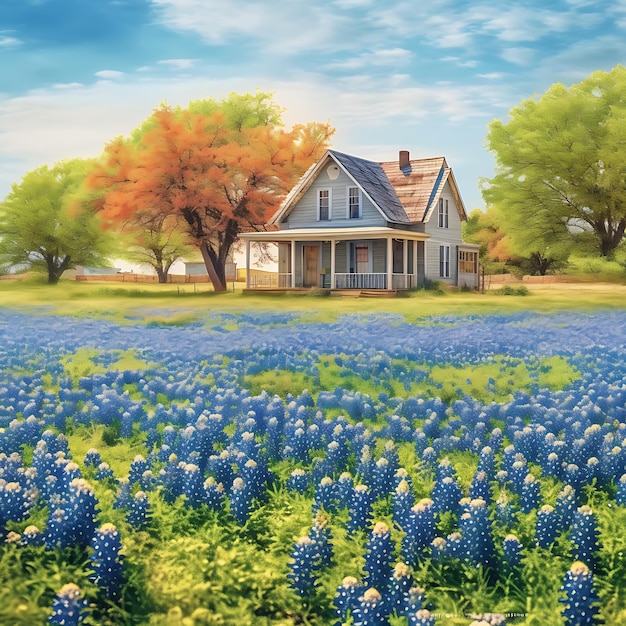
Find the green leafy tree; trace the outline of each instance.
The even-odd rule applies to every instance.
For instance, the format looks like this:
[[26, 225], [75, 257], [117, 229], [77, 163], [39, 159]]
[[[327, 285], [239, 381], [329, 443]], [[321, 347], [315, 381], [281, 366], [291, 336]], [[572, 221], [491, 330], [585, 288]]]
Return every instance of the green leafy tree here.
[[494, 120], [489, 125], [487, 146], [495, 155], [497, 168], [495, 177], [483, 183], [483, 195], [488, 206], [496, 206], [502, 215], [501, 225], [518, 250], [532, 246], [531, 252], [539, 252], [545, 257], [563, 258], [564, 246], [575, 246], [578, 239], [594, 238], [596, 249], [602, 256], [610, 256], [622, 241], [626, 226], [626, 71], [624, 67], [618, 66], [609, 72], [597, 71], [581, 82], [570, 87], [555, 83], [540, 99], [527, 99], [511, 110], [509, 122]]
[[172, 265], [178, 260], [193, 253], [197, 249], [187, 242], [187, 237], [181, 228], [175, 216], [148, 212], [141, 212], [133, 216], [132, 222], [123, 225], [120, 232], [125, 241], [124, 250], [121, 254], [122, 257], [139, 264], [151, 267], [156, 273], [160, 283], [166, 283], [168, 274]]
[[9, 194], [0, 204], [0, 264], [6, 267], [25, 266], [45, 271], [49, 284], [56, 284], [64, 272], [79, 265], [104, 264], [106, 253], [112, 249], [112, 239], [100, 229], [100, 219], [81, 201], [81, 190], [86, 175], [93, 165], [89, 160], [75, 159], [56, 163], [53, 167], [43, 166], [27, 173], [19, 184], [14, 184]]

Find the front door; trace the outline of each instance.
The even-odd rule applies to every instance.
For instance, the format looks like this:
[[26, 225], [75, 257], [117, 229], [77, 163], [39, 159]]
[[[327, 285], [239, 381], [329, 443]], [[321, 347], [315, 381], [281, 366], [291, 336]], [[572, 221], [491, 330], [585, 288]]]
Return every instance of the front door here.
[[364, 274], [369, 272], [369, 247], [365, 245], [356, 244], [355, 249], [355, 265], [356, 273], [362, 273]]
[[304, 287], [317, 287], [319, 283], [320, 270], [319, 267], [319, 245], [304, 245], [303, 248], [304, 261], [303, 284]]

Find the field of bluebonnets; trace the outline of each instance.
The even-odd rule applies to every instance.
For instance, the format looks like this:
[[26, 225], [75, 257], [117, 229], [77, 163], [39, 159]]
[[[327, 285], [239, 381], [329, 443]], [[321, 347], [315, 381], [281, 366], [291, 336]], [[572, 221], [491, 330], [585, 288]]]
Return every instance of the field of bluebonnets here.
[[258, 624], [459, 625], [472, 624], [567, 625], [626, 624], [626, 310], [429, 317], [412, 320], [394, 313], [337, 314], [327, 323], [297, 312], [208, 313], [190, 322], [147, 310], [116, 321], [1, 310], [0, 331], [0, 624], [149, 624], [153, 625]]

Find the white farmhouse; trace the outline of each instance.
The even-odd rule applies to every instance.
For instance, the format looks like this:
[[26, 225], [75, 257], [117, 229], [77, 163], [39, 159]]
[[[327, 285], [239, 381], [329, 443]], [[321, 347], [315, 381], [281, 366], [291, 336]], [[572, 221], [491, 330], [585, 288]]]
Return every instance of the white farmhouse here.
[[[444, 157], [411, 160], [408, 151], [400, 151], [398, 161], [378, 163], [328, 149], [323, 157], [306, 172], [267, 224], [268, 231], [243, 233], [241, 237], [246, 245], [246, 288], [251, 289], [273, 288], [286, 289], [315, 288], [394, 291], [415, 288], [432, 279], [456, 286], [478, 287], [478, 246], [463, 243], [461, 226], [467, 215], [453, 174]], [[250, 268], [250, 248], [252, 242], [278, 245], [278, 272], [258, 285]]]

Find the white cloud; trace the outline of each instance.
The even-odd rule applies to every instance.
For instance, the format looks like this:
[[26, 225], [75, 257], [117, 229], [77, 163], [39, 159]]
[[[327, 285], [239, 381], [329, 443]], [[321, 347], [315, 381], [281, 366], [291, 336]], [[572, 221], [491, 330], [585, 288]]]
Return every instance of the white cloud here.
[[73, 82], [69, 83], [58, 83], [51, 86], [55, 89], [63, 90], [66, 89], [71, 89], [79, 87], [83, 87], [83, 84], [78, 82]]
[[554, 34], [563, 33], [573, 29], [577, 31], [588, 30], [596, 26], [606, 18], [606, 12], [604, 8], [595, 11], [581, 11], [584, 5], [580, 4], [568, 10], [555, 10], [519, 5], [501, 9], [494, 15], [492, 11], [484, 16], [483, 31], [495, 35], [500, 41], [515, 42], [528, 42], [537, 41]]
[[[387, 78], [377, 80], [375, 91], [371, 87], [374, 79], [368, 74], [346, 77], [333, 81], [323, 74], [303, 74], [288, 82], [262, 76], [233, 78], [227, 82], [204, 76], [157, 79], [145, 74], [136, 74], [136, 79], [116, 82], [99, 81], [92, 85], [69, 84], [53, 89], [33, 91], [21, 97], [0, 98], [0, 130], [3, 140], [0, 144], [0, 198], [5, 196], [13, 182], [35, 167], [68, 158], [98, 156], [108, 142], [120, 135], [126, 135], [145, 119], [160, 102], [167, 101], [171, 106], [185, 105], [191, 100], [212, 97], [219, 99], [231, 92], [253, 92], [257, 87], [274, 91], [276, 103], [285, 108], [284, 120], [287, 126], [308, 121], [328, 121], [338, 129], [332, 143], [339, 149], [373, 158], [383, 158], [369, 152], [371, 145], [394, 145], [394, 151], [409, 144], [425, 149], [429, 144], [441, 153], [448, 124], [491, 118], [497, 113], [493, 108], [501, 94], [501, 89], [490, 91], [484, 87], [447, 85], [417, 86], [409, 76], [393, 74]], [[428, 143], [424, 137], [428, 135], [435, 135]], [[479, 140], [475, 150], [482, 150]]]
[[102, 70], [95, 73], [95, 76], [105, 80], [114, 80], [122, 77], [125, 75], [124, 72], [113, 70]]
[[293, 0], [282, 4], [279, 11], [272, 0], [230, 0], [226, 11], [222, 0], [150, 0], [157, 9], [162, 24], [174, 30], [194, 32], [210, 45], [220, 45], [240, 39], [242, 45], [262, 46], [264, 53], [287, 55], [304, 51], [353, 49], [363, 44], [362, 34], [355, 35], [354, 21], [331, 5], [319, 3], [313, 4], [307, 0]]
[[619, 59], [626, 59], [626, 42], [624, 38], [612, 35], [608, 35], [590, 40], [582, 40], [573, 42], [569, 47], [540, 61], [533, 70], [534, 81], [537, 91], [542, 91], [555, 82], [561, 82], [568, 84], [579, 82], [596, 70], [610, 71], [617, 64]]
[[19, 39], [15, 37], [7, 35], [0, 34], [0, 47], [13, 47], [21, 45], [23, 42]]
[[336, 0], [333, 4], [341, 9], [345, 9], [362, 8], [369, 7], [375, 5], [374, 0]]
[[510, 63], [522, 66], [529, 65], [534, 60], [535, 50], [529, 47], [510, 47], [502, 50], [500, 55], [502, 59]]
[[159, 65], [167, 66], [173, 69], [190, 69], [195, 63], [197, 59], [166, 59], [158, 61]]
[[384, 49], [371, 52], [366, 52], [355, 57], [339, 62], [328, 64], [327, 69], [354, 70], [373, 66], [377, 67], [396, 66], [394, 67], [405, 65], [410, 62], [413, 55], [412, 51], [401, 48], [394, 48], [390, 49]]

